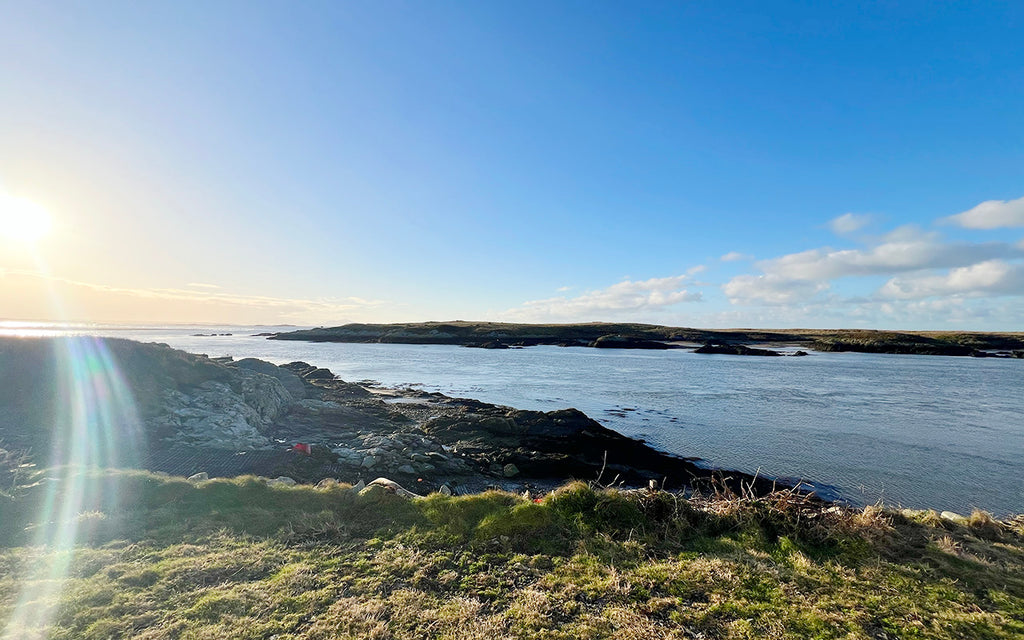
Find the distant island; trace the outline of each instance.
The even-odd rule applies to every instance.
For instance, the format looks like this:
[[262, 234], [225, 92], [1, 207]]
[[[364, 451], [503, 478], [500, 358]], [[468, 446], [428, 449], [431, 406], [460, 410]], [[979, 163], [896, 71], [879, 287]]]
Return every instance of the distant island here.
[[702, 347], [696, 350], [702, 353], [730, 353], [738, 355], [779, 355], [762, 349], [752, 349], [749, 345], [772, 346], [792, 346], [819, 351], [1018, 358], [1024, 358], [1024, 332], [894, 331], [852, 329], [835, 330], [789, 329], [784, 330], [730, 329], [713, 330], [631, 323], [524, 324], [485, 322], [452, 321], [441, 322], [381, 324], [348, 324], [334, 327], [299, 330], [271, 335], [269, 339], [320, 342], [433, 344], [445, 344], [497, 349], [546, 345], [569, 347], [663, 349]]

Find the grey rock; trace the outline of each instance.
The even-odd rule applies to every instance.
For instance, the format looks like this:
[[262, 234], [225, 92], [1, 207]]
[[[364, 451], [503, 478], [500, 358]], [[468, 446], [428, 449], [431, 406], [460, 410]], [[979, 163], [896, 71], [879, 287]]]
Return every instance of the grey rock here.
[[406, 464], [398, 467], [397, 470], [400, 473], [411, 475], [416, 473], [416, 470], [410, 465]]
[[253, 358], [246, 358], [236, 362], [234, 366], [276, 378], [294, 400], [301, 400], [307, 397], [306, 384], [294, 373], [265, 361]]
[[324, 411], [341, 409], [341, 405], [333, 401], [326, 401], [315, 399], [302, 399], [297, 404], [308, 411], [315, 413], [319, 413]]
[[271, 486], [293, 486], [297, 484], [297, 483], [293, 478], [285, 476], [280, 476], [268, 481], [267, 485]]
[[367, 469], [371, 468], [377, 464], [377, 458], [371, 455], [369, 455], [364, 457], [361, 463], [361, 467]]
[[514, 477], [519, 474], [519, 469], [513, 464], [510, 463], [503, 466], [502, 472], [505, 477], [510, 478]]
[[209, 476], [207, 472], [200, 472], [187, 477], [188, 481], [193, 482], [197, 482], [209, 480]]

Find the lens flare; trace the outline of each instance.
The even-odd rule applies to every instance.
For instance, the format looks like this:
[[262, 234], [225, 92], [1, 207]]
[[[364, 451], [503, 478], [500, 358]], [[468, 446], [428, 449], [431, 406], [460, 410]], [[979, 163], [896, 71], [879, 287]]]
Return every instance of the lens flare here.
[[56, 609], [77, 545], [82, 543], [80, 525], [83, 515], [99, 508], [114, 509], [122, 497], [116, 494], [116, 483], [105, 483], [99, 469], [136, 466], [142, 446], [139, 417], [132, 393], [106, 340], [88, 337], [69, 337], [53, 340], [58, 382], [52, 392], [57, 406], [50, 466], [52, 470], [37, 518], [33, 545], [41, 554], [34, 570], [24, 581], [17, 603], [0, 636], [4, 639], [44, 637], [51, 618]]

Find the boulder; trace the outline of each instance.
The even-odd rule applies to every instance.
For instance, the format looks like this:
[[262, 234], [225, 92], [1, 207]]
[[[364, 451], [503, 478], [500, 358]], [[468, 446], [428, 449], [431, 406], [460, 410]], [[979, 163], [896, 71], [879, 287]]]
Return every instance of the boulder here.
[[188, 477], [187, 480], [191, 482], [198, 482], [205, 481], [209, 480], [209, 476], [207, 472], [199, 472]]
[[293, 478], [285, 476], [280, 476], [275, 478], [268, 481], [268, 486], [287, 486], [285, 487], [295, 486], [297, 483]]
[[694, 353], [707, 354], [720, 354], [750, 356], [781, 356], [780, 352], [764, 349], [753, 348], [738, 344], [710, 343], [710, 342], [695, 350]]
[[492, 349], [510, 349], [509, 345], [506, 344], [498, 340], [491, 340], [481, 343], [467, 344], [464, 346], [473, 348]]
[[653, 349], [662, 350], [674, 348], [673, 346], [662, 342], [655, 341], [624, 335], [615, 334], [617, 335], [605, 335], [598, 338], [588, 346], [599, 348], [634, 349]]
[[514, 477], [519, 474], [519, 470], [515, 464], [510, 463], [503, 466], [502, 472], [505, 478], [510, 478]]
[[409, 499], [413, 498], [422, 497], [412, 492], [407, 490], [397, 483], [389, 479], [381, 477], [370, 482], [364, 489], [360, 491], [360, 495], [365, 495], [371, 492], [376, 488], [380, 488], [387, 492]]

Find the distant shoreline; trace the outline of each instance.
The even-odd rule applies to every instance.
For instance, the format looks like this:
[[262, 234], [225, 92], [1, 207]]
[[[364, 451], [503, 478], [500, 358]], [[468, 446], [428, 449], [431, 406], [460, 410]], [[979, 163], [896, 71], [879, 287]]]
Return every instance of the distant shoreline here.
[[443, 344], [495, 349], [548, 345], [575, 347], [641, 349], [675, 349], [706, 345], [697, 352], [708, 353], [732, 353], [738, 355], [784, 355], [778, 352], [749, 347], [787, 345], [819, 351], [1018, 358], [1024, 358], [1024, 332], [891, 331], [850, 329], [836, 330], [790, 329], [786, 330], [738, 329], [715, 330], [628, 323], [526, 324], [453, 321], [439, 322], [380, 324], [349, 324], [335, 327], [298, 330], [270, 335], [267, 339], [318, 342], [428, 344]]

